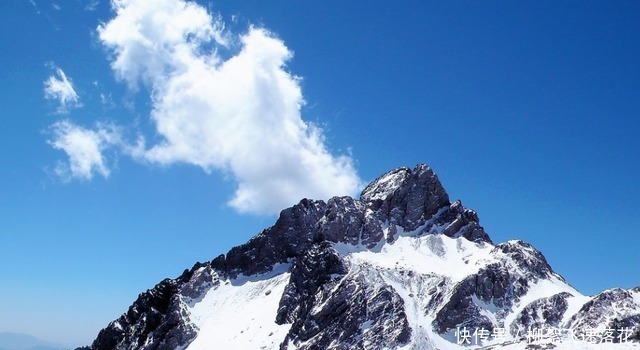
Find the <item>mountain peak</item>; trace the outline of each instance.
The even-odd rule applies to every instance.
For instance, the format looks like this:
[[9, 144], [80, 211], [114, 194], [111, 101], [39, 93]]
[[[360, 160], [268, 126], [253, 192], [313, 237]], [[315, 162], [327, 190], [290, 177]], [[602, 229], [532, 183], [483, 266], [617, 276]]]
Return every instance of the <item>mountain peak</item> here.
[[386, 173], [367, 186], [362, 192], [360, 200], [366, 203], [369, 208], [379, 213], [380, 220], [403, 227], [407, 231], [414, 231], [430, 219], [443, 208], [451, 205], [448, 194], [431, 168], [424, 164], [419, 164], [412, 170], [406, 167], [401, 167]]
[[[332, 198], [327, 201], [306, 199], [282, 211], [276, 223], [241, 245], [207, 263], [198, 263], [175, 279], [167, 279], [140, 295], [128, 312], [102, 330], [92, 345], [92, 350], [139, 349], [149, 350], [230, 348], [263, 349], [371, 348], [462, 349], [455, 343], [454, 332], [460, 328], [506, 329], [505, 340], [511, 343], [521, 341], [523, 329], [535, 327], [576, 327], [579, 332], [593, 326], [628, 327], [640, 324], [640, 291], [611, 290], [592, 298], [583, 296], [552, 270], [542, 253], [526, 242], [515, 240], [495, 245], [481, 226], [476, 212], [466, 208], [459, 199], [452, 203], [437, 176], [430, 167], [420, 164], [413, 168], [401, 167], [385, 173], [366, 187], [358, 199], [345, 196]], [[628, 338], [640, 342], [640, 334], [632, 333]], [[625, 312], [617, 318], [617, 309]]]
[[360, 195], [360, 200], [365, 202], [384, 201], [399, 193], [406, 193], [412, 191], [420, 191], [435, 195], [437, 195], [441, 206], [449, 204], [449, 199], [437, 176], [429, 166], [425, 164], [417, 164], [413, 170], [407, 167], [399, 167], [388, 172], [379, 177], [366, 186]]
[[387, 197], [395, 192], [398, 188], [402, 186], [411, 173], [411, 169], [407, 167], [400, 167], [385, 173], [373, 181], [364, 188], [360, 195], [360, 200], [367, 202], [378, 200], [384, 201]]

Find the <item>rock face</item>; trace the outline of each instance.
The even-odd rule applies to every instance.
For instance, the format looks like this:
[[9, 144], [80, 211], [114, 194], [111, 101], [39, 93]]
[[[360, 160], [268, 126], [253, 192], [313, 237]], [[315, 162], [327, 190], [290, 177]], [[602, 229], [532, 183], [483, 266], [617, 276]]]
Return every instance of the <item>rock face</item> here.
[[117, 320], [111, 322], [107, 328], [101, 330], [92, 345], [92, 349], [102, 350], [111, 349], [175, 349], [193, 339], [197, 332], [190, 324], [179, 296], [182, 289], [188, 289], [190, 273], [186, 272], [176, 280], [166, 279], [147, 292], [141, 294], [128, 311]]
[[[615, 329], [616, 341], [640, 341], [640, 290], [610, 290], [591, 298], [581, 295], [553, 271], [542, 254], [526, 242], [512, 241], [495, 245], [479, 223], [478, 215], [458, 201], [452, 203], [435, 173], [425, 164], [411, 169], [403, 167], [384, 174], [366, 187], [359, 198], [333, 197], [326, 202], [306, 199], [281, 213], [276, 223], [247, 242], [206, 263], [198, 263], [175, 279], [167, 279], [139, 296], [128, 311], [101, 331], [91, 346], [93, 350], [120, 349], [210, 349], [214, 348], [259, 349], [459, 349], [459, 330], [506, 330], [503, 338], [481, 338], [477, 344], [522, 341], [527, 330], [547, 328], [571, 328], [583, 333], [590, 329], [605, 327]], [[622, 338], [618, 329], [633, 328]]]
[[640, 292], [638, 288], [631, 290], [624, 290], [619, 288], [615, 288], [600, 293], [584, 304], [578, 312], [572, 316], [571, 321], [576, 332], [580, 336], [584, 337], [591, 329], [611, 329], [614, 340], [620, 337], [620, 330], [627, 328], [629, 332], [623, 336], [631, 341], [640, 341]]
[[515, 320], [510, 327], [510, 334], [516, 335], [529, 329], [543, 329], [547, 327], [561, 327], [562, 316], [564, 315], [568, 307], [567, 299], [573, 296], [567, 292], [562, 292], [552, 296], [538, 299], [532, 302], [519, 312]]

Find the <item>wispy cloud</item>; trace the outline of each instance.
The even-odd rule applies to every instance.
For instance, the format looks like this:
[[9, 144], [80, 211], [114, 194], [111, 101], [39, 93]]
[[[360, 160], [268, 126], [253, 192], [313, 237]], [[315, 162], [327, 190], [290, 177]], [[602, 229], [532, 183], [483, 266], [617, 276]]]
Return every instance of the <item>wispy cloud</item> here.
[[106, 178], [110, 175], [110, 167], [105, 156], [105, 151], [122, 144], [121, 132], [114, 125], [98, 124], [94, 130], [84, 128], [75, 124], [68, 120], [63, 120], [57, 122], [51, 126], [50, 130], [52, 137], [48, 142], [54, 148], [64, 151], [68, 157], [68, 162], [59, 162], [54, 170], [56, 174], [64, 180], [78, 179], [83, 180], [89, 180], [93, 178], [96, 173]]
[[99, 0], [88, 0], [86, 5], [85, 6], [85, 10], [88, 11], [94, 11], [96, 10], [99, 3]]
[[110, 108], [114, 108], [115, 106], [115, 102], [114, 104], [113, 99], [111, 93], [100, 93], [100, 100], [103, 107]]
[[[99, 39], [111, 52], [111, 65], [115, 75], [133, 91], [149, 91], [152, 107], [150, 118], [160, 141], [148, 144], [141, 140], [126, 152], [140, 161], [167, 166], [182, 163], [198, 166], [208, 173], [219, 172], [231, 177], [238, 184], [235, 193], [229, 204], [239, 211], [262, 214], [273, 214], [305, 197], [319, 199], [339, 195], [355, 194], [361, 184], [350, 155], [333, 155], [326, 145], [322, 129], [301, 119], [301, 109], [305, 102], [298, 77], [288, 71], [285, 64], [294, 56], [284, 42], [264, 28], [250, 27], [245, 33], [237, 34], [226, 30], [222, 20], [194, 2], [178, 0], [118, 0], [111, 3], [116, 14], [114, 19], [98, 27]], [[70, 157], [69, 172], [87, 180], [95, 173], [108, 177], [109, 171], [101, 152], [113, 143], [114, 134], [101, 130], [80, 129], [67, 123], [56, 126], [59, 139], [68, 141], [52, 143], [56, 148], [64, 149]]]
[[44, 89], [45, 99], [54, 100], [58, 102], [57, 112], [63, 114], [68, 113], [71, 108], [81, 107], [80, 98], [73, 86], [72, 82], [67, 77], [63, 70], [59, 68], [55, 68], [55, 74], [49, 77], [44, 83]]

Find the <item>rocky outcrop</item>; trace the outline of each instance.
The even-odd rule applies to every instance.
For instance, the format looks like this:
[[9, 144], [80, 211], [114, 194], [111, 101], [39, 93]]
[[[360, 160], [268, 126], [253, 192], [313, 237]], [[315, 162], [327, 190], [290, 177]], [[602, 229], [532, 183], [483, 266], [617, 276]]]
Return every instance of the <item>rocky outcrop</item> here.
[[282, 344], [281, 349], [316, 349], [339, 348], [344, 349], [391, 348], [404, 345], [410, 341], [411, 333], [408, 321], [404, 309], [404, 301], [393, 288], [382, 282], [381, 277], [372, 275], [367, 271], [357, 271], [336, 282], [328, 284], [314, 294], [313, 298], [307, 298], [308, 304], [294, 321], [290, 330]]
[[425, 224], [426, 221], [434, 217], [441, 208], [447, 207], [451, 204], [448, 195], [442, 186], [437, 176], [428, 166], [422, 164], [417, 166], [412, 171], [408, 168], [399, 168], [385, 174], [367, 186], [362, 192], [360, 198], [376, 215], [380, 221], [403, 227], [407, 231], [413, 231]]
[[583, 305], [581, 309], [571, 318], [570, 323], [571, 327], [575, 332], [577, 337], [584, 337], [588, 331], [597, 329], [601, 330], [608, 329], [612, 329], [612, 337], [614, 342], [620, 341], [620, 331], [624, 328], [628, 329], [629, 333], [624, 335], [624, 339], [639, 341], [640, 337], [640, 293], [633, 290], [627, 290], [616, 288], [602, 292]]
[[549, 297], [541, 298], [534, 301], [527, 305], [517, 316], [510, 326], [510, 333], [514, 336], [523, 335], [527, 330], [536, 329], [540, 330], [547, 328], [562, 328], [561, 321], [568, 307], [567, 299], [573, 296], [566, 292], [562, 292]]
[[191, 274], [186, 272], [182, 276], [176, 279], [166, 279], [152, 289], [140, 294], [138, 298], [124, 315], [109, 324], [105, 329], [101, 330], [91, 347], [95, 350], [108, 350], [115, 349], [119, 350], [132, 349], [164, 350], [175, 349], [191, 341], [196, 335], [197, 330], [192, 327], [188, 321], [188, 316], [184, 312], [179, 292], [183, 284], [188, 283]]
[[247, 243], [233, 248], [225, 255], [221, 255], [212, 261], [211, 266], [229, 277], [234, 277], [239, 274], [252, 275], [267, 272], [277, 263], [284, 263], [303, 254], [313, 241], [314, 237], [311, 233], [319, 220], [325, 213], [326, 202], [304, 199], [296, 205], [282, 211], [275, 225], [252, 238]]
[[[334, 287], [334, 282], [344, 275], [348, 274], [348, 269], [339, 254], [326, 241], [317, 243], [310, 247], [304, 255], [295, 261], [291, 270], [290, 282], [286, 287], [281, 299], [277, 315], [276, 316], [276, 322], [280, 324], [289, 323], [299, 325], [301, 322], [295, 322], [308, 315], [314, 303], [314, 299], [317, 293], [323, 288], [325, 289]], [[301, 327], [294, 327], [295, 330]]]
[[454, 286], [449, 299], [437, 313], [434, 324], [439, 333], [444, 333], [460, 327], [466, 327], [470, 329], [488, 329], [501, 328], [505, 325], [500, 322], [508, 313], [513, 304], [529, 291], [531, 284], [550, 276], [553, 272], [542, 254], [527, 243], [520, 241], [510, 241], [493, 247], [492, 254], [502, 257], [498, 262], [492, 263], [481, 269], [476, 273], [470, 275]]
[[482, 269], [477, 273], [470, 276], [454, 286], [450, 298], [438, 312], [434, 324], [439, 333], [445, 333], [453, 329], [464, 327], [471, 329], [492, 329], [498, 327], [488, 315], [501, 311], [503, 315], [517, 298], [525, 294], [529, 286], [529, 281], [518, 274], [510, 273], [502, 263], [494, 263]]

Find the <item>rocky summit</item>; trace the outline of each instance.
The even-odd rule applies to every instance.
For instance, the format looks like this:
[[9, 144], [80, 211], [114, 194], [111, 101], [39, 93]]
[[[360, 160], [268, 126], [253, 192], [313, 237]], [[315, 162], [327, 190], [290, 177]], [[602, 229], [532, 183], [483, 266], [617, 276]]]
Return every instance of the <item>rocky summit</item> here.
[[542, 254], [528, 243], [517, 241], [494, 244], [481, 225], [475, 211], [465, 208], [459, 200], [452, 202], [435, 173], [426, 164], [411, 168], [402, 167], [382, 175], [364, 189], [359, 198], [335, 197], [325, 201], [306, 199], [282, 211], [276, 223], [247, 242], [206, 263], [197, 263], [177, 278], [164, 280], [138, 297], [124, 314], [101, 331], [91, 346], [93, 350], [244, 349], [437, 349], [483, 348], [488, 349], [590, 349], [611, 346], [630, 348], [640, 343], [640, 289], [612, 289], [591, 297], [582, 295], [551, 268]]

